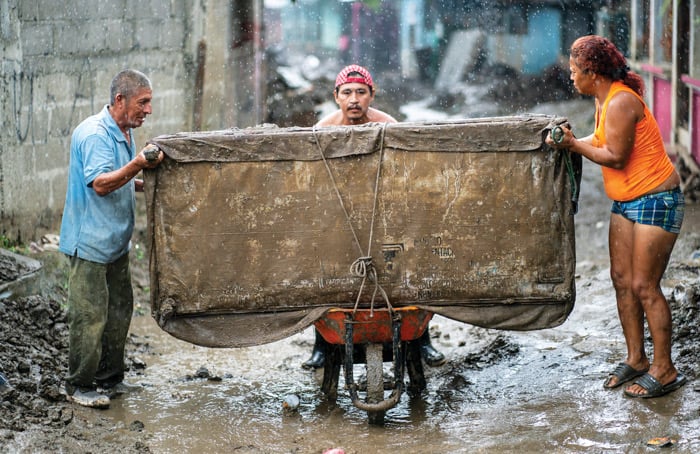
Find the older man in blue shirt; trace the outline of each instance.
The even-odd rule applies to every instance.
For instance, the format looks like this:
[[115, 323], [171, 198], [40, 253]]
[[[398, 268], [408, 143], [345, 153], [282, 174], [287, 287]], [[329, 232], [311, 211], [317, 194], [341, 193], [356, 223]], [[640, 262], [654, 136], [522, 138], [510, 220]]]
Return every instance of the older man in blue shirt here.
[[70, 258], [70, 268], [68, 297], [69, 347], [69, 368], [66, 384], [67, 399], [87, 407], [108, 408], [111, 396], [129, 390], [129, 385], [124, 382], [124, 349], [133, 310], [133, 295], [129, 265], [130, 242], [134, 227], [135, 205], [135, 191], [143, 191], [143, 181], [135, 178], [142, 169], [156, 167], [164, 157], [160, 151], [156, 159], [148, 160], [143, 150], [137, 154], [131, 129], [140, 127], [151, 112], [152, 88], [150, 80], [141, 72], [128, 69], [120, 72], [113, 78], [110, 89], [110, 102], [101, 112], [86, 119], [74, 130], [71, 141], [68, 187], [62, 221], [59, 249]]

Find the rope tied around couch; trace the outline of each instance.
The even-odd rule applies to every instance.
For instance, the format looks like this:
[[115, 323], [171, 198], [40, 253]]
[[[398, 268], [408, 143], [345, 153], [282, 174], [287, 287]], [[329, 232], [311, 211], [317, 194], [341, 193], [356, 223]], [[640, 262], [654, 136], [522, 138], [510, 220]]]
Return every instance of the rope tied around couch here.
[[351, 275], [362, 279], [356, 299], [353, 311], [357, 310], [367, 279], [374, 283], [374, 289], [370, 305], [371, 313], [374, 308], [374, 303], [378, 292], [381, 294], [389, 310], [393, 312], [393, 308], [386, 292], [378, 282], [376, 267], [373, 265], [372, 250], [371, 252], [379, 188], [381, 177], [381, 171], [384, 153], [384, 140], [387, 123], [383, 123], [381, 131], [378, 165], [375, 180], [372, 212], [367, 250], [366, 255], [363, 251], [356, 232], [350, 217], [330, 166], [326, 158], [316, 133], [316, 125], [312, 129], [314, 140], [318, 149], [335, 191], [349, 227], [353, 236], [354, 242], [359, 252], [360, 256], [351, 264], [350, 269]]

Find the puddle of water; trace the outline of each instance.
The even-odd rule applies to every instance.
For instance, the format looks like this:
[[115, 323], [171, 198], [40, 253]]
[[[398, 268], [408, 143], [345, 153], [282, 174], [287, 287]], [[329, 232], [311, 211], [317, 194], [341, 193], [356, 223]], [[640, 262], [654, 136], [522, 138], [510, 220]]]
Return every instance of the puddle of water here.
[[[114, 400], [111, 408], [101, 414], [125, 428], [135, 420], [143, 421], [152, 453], [286, 452], [319, 453], [328, 448], [343, 447], [347, 453], [388, 452], [425, 453], [519, 452], [590, 453], [649, 452], [646, 442], [654, 437], [669, 436], [677, 441], [673, 453], [700, 453], [700, 395], [693, 382], [662, 399], [637, 400], [624, 397], [621, 388], [611, 391], [601, 388], [606, 376], [625, 355], [625, 347], [616, 311], [607, 255], [607, 229], [609, 205], [600, 189], [600, 169], [584, 163], [580, 210], [577, 216], [577, 303], [571, 315], [559, 328], [530, 332], [505, 332], [486, 330], [435, 317], [431, 325], [443, 334], [435, 344], [450, 360], [444, 367], [426, 370], [428, 388], [419, 399], [404, 395], [396, 408], [387, 411], [385, 427], [368, 426], [366, 413], [354, 408], [341, 384], [337, 403], [326, 402], [320, 390], [320, 374], [302, 370], [300, 364], [309, 356], [314, 337], [311, 330], [272, 344], [240, 349], [206, 349], [182, 342], [163, 332], [149, 316], [135, 317], [131, 331], [150, 344], [150, 353], [141, 358], [149, 365], [141, 376], [128, 378], [146, 385], [143, 391]], [[696, 205], [687, 208], [683, 234], [694, 235], [700, 222], [700, 211]], [[301, 397], [298, 412], [286, 416], [282, 408], [283, 398], [291, 393]], [[222, 380], [184, 379], [203, 366]], [[689, 253], [674, 250], [674, 257]]]
[[[606, 374], [624, 350], [620, 337], [595, 328], [608, 310], [585, 308], [595, 304], [595, 298], [580, 305], [565, 324], [555, 329], [521, 333], [504, 333], [470, 327], [438, 317], [434, 323], [451, 337], [438, 343], [451, 360], [445, 367], [425, 370], [429, 390], [420, 398], [412, 399], [405, 394], [397, 407], [387, 412], [385, 427], [368, 426], [365, 413], [355, 408], [341, 387], [337, 403], [326, 402], [320, 390], [319, 375], [298, 367], [308, 354], [314, 334], [309, 331], [273, 344], [241, 349], [205, 349], [180, 341], [161, 331], [150, 317], [137, 317], [131, 331], [148, 338], [154, 355], [142, 358], [149, 364], [142, 376], [130, 378], [145, 385], [143, 391], [116, 399], [104, 415], [127, 426], [137, 419], [144, 423], [152, 452], [320, 452], [331, 447], [344, 447], [348, 453], [383, 452], [431, 453], [436, 452], [644, 452], [646, 440], [658, 436], [670, 436], [679, 440], [673, 452], [700, 452], [700, 395], [689, 385], [666, 398], [646, 401], [624, 398], [621, 390], [605, 391], [601, 386]], [[499, 336], [517, 348], [514, 353], [491, 364], [480, 365], [471, 360]], [[301, 397], [298, 412], [288, 415], [282, 409], [283, 398], [291, 393]], [[222, 381], [183, 378], [204, 366]], [[476, 341], [460, 346], [468, 338]]]

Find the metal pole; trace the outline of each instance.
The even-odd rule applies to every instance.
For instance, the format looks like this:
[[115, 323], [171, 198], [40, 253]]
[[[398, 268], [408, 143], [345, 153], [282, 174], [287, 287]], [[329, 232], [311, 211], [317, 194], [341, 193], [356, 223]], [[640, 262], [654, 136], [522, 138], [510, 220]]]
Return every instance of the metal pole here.
[[264, 57], [262, 26], [263, 22], [263, 0], [253, 0], [253, 36], [254, 58], [254, 107], [255, 123], [258, 125], [263, 123], [263, 113], [265, 109], [263, 104], [264, 100], [264, 75], [265, 73], [263, 69]]

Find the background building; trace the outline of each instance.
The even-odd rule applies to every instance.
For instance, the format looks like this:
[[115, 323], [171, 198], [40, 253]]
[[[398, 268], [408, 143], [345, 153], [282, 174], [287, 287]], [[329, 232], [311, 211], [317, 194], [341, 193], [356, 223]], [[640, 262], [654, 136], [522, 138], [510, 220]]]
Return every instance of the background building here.
[[[408, 95], [407, 82], [419, 81], [426, 90], [441, 88], [439, 82], [464, 79], [467, 60], [473, 70], [485, 65], [503, 68], [504, 74], [533, 75], [558, 68], [550, 80], [568, 79], [568, 48], [577, 36], [595, 32], [609, 37], [628, 54], [631, 65], [647, 79], [649, 102], [660, 123], [664, 138], [682, 170], [685, 190], [692, 195], [698, 186], [700, 153], [700, 0], [374, 0], [360, 1], [294, 0], [153, 0], [136, 5], [128, 0], [63, 0], [0, 0], [0, 118], [4, 127], [0, 130], [0, 237], [22, 243], [59, 228], [66, 187], [70, 136], [77, 123], [107, 103], [110, 78], [125, 66], [140, 69], [152, 78], [154, 85], [154, 113], [136, 133], [137, 147], [156, 135], [187, 131], [247, 127], [266, 122], [307, 127], [315, 121], [314, 104], [330, 97], [329, 81], [341, 67], [353, 61], [370, 67], [380, 85], [397, 105]], [[446, 56], [451, 43], [470, 35], [468, 40], [456, 43], [457, 57]]]

